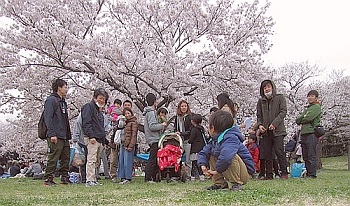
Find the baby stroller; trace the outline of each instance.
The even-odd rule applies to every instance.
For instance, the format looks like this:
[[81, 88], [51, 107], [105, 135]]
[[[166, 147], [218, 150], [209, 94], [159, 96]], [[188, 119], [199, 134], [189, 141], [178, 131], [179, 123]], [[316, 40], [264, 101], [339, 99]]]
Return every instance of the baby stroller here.
[[182, 166], [181, 162], [181, 158], [183, 153], [183, 144], [181, 136], [175, 133], [166, 133], [161, 136], [158, 145], [157, 159], [160, 172], [156, 176], [156, 181], [158, 182], [164, 179], [168, 182], [175, 179], [180, 181], [185, 182], [187, 177], [186, 173], [181, 172]]

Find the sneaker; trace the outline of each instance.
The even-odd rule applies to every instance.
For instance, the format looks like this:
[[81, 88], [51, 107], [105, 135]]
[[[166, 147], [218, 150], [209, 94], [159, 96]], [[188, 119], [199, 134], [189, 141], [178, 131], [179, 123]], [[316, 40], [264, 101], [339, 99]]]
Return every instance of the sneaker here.
[[267, 177], [263, 176], [261, 176], [257, 179], [260, 180], [273, 180], [273, 177], [269, 177], [265, 176]]
[[265, 180], [267, 178], [264, 176], [258, 176], [258, 180]]
[[93, 181], [87, 181], [85, 184], [86, 187], [94, 186], [98, 186], [103, 184]]
[[280, 179], [285, 180], [289, 179], [288, 178], [288, 175], [282, 175], [281, 174]]
[[130, 181], [131, 180], [126, 180], [128, 179], [124, 180], [122, 182], [118, 183], [122, 185], [129, 183]]
[[153, 184], [157, 182], [150, 180], [145, 182], [148, 183]]
[[215, 184], [214, 184], [211, 186], [205, 189], [210, 190], [217, 190], [221, 189], [219, 190], [228, 189], [228, 184], [229, 183], [225, 182], [224, 186], [219, 185]]
[[199, 178], [200, 181], [205, 181], [205, 176], [204, 175], [200, 175]]
[[118, 181], [119, 180], [115, 177], [110, 180], [114, 183], [117, 183]]
[[232, 182], [232, 186], [231, 190], [234, 191], [239, 191], [243, 189], [243, 186], [241, 184], [234, 182], [233, 184]]
[[193, 176], [191, 176], [190, 180], [193, 181], [195, 181], [195, 177]]
[[61, 177], [61, 184], [67, 185], [68, 184], [72, 184], [72, 183], [69, 179], [68, 177]]
[[49, 176], [46, 180], [45, 178], [44, 185], [45, 186], [50, 186], [55, 185], [57, 184], [53, 181], [53, 177], [51, 176]]

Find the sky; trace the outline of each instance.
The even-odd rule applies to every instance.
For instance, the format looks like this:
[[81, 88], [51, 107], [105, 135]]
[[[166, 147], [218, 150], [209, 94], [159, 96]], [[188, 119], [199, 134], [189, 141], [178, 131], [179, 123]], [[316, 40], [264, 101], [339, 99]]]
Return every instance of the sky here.
[[[276, 33], [271, 38], [273, 45], [269, 53], [264, 56], [265, 63], [270, 66], [277, 67], [287, 63], [307, 61], [312, 65], [316, 64], [325, 70], [324, 74], [320, 77], [325, 78], [333, 69], [338, 70], [344, 69], [346, 75], [350, 75], [350, 0], [270, 0], [271, 4], [267, 14], [271, 15], [276, 23], [273, 29]], [[0, 122], [5, 119], [0, 113]], [[0, 25], [5, 22], [0, 21]]]
[[321, 68], [325, 68], [325, 73], [330, 73], [333, 69], [338, 70], [346, 69], [345, 73], [348, 77], [350, 73], [350, 0], [270, 0], [271, 5], [267, 13], [272, 16], [276, 24], [273, 28], [276, 34], [271, 38], [273, 46], [267, 55], [264, 56], [265, 64], [273, 66], [280, 66], [292, 62], [298, 62], [307, 61], [312, 65], [316, 64]]

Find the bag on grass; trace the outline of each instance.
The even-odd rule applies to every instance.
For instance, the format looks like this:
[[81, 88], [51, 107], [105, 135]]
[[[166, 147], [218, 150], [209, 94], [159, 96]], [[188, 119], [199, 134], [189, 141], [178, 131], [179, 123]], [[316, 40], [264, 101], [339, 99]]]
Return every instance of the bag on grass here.
[[302, 177], [303, 172], [306, 170], [305, 165], [304, 163], [293, 163], [291, 171], [291, 177], [294, 178], [298, 178]]
[[74, 153], [73, 158], [71, 164], [71, 165], [75, 167], [79, 167], [85, 164], [85, 153], [84, 149], [79, 146], [78, 143], [75, 143], [73, 147], [74, 149]]

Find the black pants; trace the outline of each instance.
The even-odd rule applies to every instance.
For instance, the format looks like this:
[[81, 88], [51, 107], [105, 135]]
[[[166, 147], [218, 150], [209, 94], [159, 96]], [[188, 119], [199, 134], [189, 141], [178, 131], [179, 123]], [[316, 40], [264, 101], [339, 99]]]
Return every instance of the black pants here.
[[203, 173], [202, 169], [198, 166], [197, 161], [198, 160], [194, 160], [192, 161], [191, 176], [194, 177], [195, 177], [196, 173], [197, 170], [198, 172], [199, 175], [203, 175]]
[[[268, 132], [266, 136], [264, 136], [264, 140], [265, 148], [269, 151], [274, 151], [277, 158], [278, 162], [281, 172], [282, 175], [286, 175], [288, 174], [287, 169], [288, 165], [284, 148], [284, 136], [274, 136], [272, 132]], [[273, 161], [275, 158], [273, 152], [269, 152], [266, 158], [266, 173], [267, 177], [272, 177], [273, 175]]]
[[158, 143], [152, 143], [150, 146], [150, 154], [149, 159], [147, 162], [145, 170], [145, 181], [155, 181], [156, 179], [156, 175], [159, 171], [159, 168], [157, 163], [157, 159]]
[[85, 162], [82, 166], [81, 164], [80, 168], [81, 182], [84, 183], [86, 183], [86, 171], [87, 155], [87, 147], [84, 145], [80, 143], [78, 143], [80, 147], [84, 149], [85, 155]]
[[307, 176], [316, 177], [317, 165], [317, 156], [316, 149], [318, 142], [318, 138], [313, 134], [309, 134], [305, 135], [302, 135], [301, 144], [302, 148], [302, 152], [303, 158], [304, 159], [307, 172]]
[[[265, 159], [261, 159], [260, 162], [260, 168], [259, 177], [263, 177], [262, 176], [264, 177], [266, 174], [266, 161]], [[276, 173], [274, 174], [280, 176], [279, 169], [279, 165], [276, 159], [274, 159], [273, 162], [273, 171]], [[272, 177], [270, 173], [270, 176], [267, 176], [271, 178]]]

